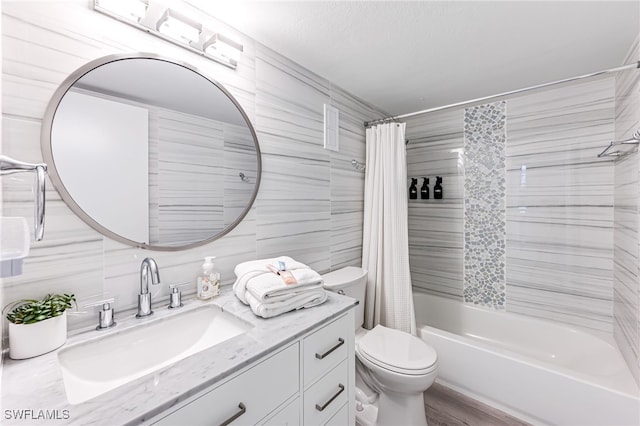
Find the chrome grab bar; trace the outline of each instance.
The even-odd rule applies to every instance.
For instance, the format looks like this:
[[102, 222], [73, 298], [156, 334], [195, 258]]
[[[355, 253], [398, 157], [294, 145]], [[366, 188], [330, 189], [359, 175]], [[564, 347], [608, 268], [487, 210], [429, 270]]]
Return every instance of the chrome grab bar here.
[[47, 165], [44, 163], [35, 164], [22, 162], [0, 154], [0, 175], [10, 174], [28, 171], [36, 171], [36, 187], [34, 215], [34, 237], [36, 241], [42, 241], [44, 234], [44, 225], [46, 194], [46, 184], [45, 175], [47, 171]]

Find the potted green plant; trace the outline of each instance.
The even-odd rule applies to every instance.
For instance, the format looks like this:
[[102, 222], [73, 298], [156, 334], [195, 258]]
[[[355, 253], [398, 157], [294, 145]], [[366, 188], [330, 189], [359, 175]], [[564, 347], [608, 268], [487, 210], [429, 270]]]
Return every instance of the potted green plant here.
[[72, 307], [76, 302], [74, 294], [48, 294], [41, 300], [29, 299], [19, 300], [8, 305], [5, 309], [11, 309], [6, 316], [9, 322], [9, 344], [10, 348], [9, 355], [11, 359], [22, 359], [34, 357], [52, 351], [63, 345], [67, 336], [67, 319], [66, 310]]

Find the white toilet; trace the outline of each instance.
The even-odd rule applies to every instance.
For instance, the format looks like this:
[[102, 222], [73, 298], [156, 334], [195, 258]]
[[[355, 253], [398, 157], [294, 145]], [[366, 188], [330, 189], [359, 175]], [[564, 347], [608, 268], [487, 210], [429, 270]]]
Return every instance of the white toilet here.
[[404, 332], [377, 325], [371, 330], [364, 329], [364, 311], [367, 271], [357, 267], [350, 266], [323, 275], [325, 289], [355, 298], [359, 301], [355, 314], [356, 390], [356, 423], [361, 426], [405, 425], [418, 426], [427, 425], [424, 406], [423, 392], [431, 386], [437, 375], [437, 354], [435, 350], [419, 338]]

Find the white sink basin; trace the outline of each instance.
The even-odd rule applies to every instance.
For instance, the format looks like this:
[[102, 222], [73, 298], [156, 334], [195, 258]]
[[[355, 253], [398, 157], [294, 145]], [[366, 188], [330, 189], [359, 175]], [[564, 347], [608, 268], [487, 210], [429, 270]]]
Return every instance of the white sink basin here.
[[103, 338], [61, 349], [58, 353], [58, 359], [61, 369], [68, 401], [72, 404], [81, 403], [147, 374], [248, 331], [253, 326], [214, 305], [208, 305], [117, 333], [109, 335]]

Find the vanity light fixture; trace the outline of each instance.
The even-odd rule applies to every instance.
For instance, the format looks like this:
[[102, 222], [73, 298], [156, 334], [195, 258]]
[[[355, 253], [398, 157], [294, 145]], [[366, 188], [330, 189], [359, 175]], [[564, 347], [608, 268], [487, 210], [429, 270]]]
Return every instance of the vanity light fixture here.
[[156, 25], [156, 30], [173, 39], [178, 40], [186, 44], [194, 43], [198, 43], [202, 29], [202, 25], [171, 9], [166, 9], [162, 16], [158, 21]]
[[146, 14], [149, 4], [149, 0], [132, 0], [128, 1], [116, 0], [95, 0], [94, 4], [94, 8], [98, 7], [110, 12], [115, 15], [124, 19], [139, 22]]
[[205, 42], [203, 46], [204, 52], [214, 55], [219, 55], [227, 58], [237, 63], [244, 46], [240, 43], [232, 39], [221, 34], [216, 33]]
[[233, 69], [237, 67], [240, 54], [243, 50], [243, 45], [229, 37], [218, 32], [213, 28], [206, 28], [201, 23], [189, 16], [167, 7], [166, 1], [158, 0], [93, 0], [93, 9], [99, 12], [160, 38]]

